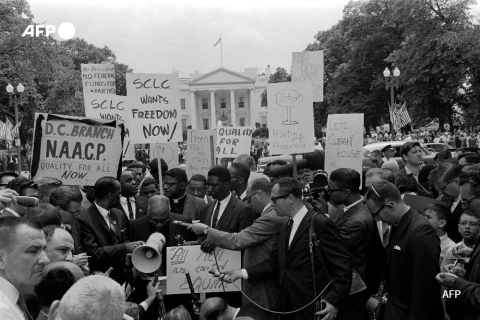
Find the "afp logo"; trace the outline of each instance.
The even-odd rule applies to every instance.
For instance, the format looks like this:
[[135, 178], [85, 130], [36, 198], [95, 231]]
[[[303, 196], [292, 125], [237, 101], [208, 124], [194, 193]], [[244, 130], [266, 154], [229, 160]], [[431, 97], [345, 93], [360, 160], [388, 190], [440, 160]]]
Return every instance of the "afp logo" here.
[[[22, 37], [28, 36], [33, 37], [38, 37], [44, 35], [47, 37], [54, 34], [57, 28], [53, 25], [29, 25], [25, 30], [22, 35]], [[63, 22], [65, 23], [60, 24], [57, 31], [59, 37], [65, 40], [68, 40], [74, 37], [76, 31], [74, 25], [68, 22]]]

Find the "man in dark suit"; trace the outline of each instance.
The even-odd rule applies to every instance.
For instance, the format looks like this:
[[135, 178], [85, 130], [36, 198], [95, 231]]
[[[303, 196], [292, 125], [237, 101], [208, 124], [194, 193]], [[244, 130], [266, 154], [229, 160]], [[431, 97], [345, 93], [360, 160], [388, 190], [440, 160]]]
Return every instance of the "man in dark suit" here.
[[442, 162], [437, 168], [430, 173], [431, 180], [440, 194], [442, 194], [442, 201], [450, 203], [450, 208], [451, 214], [447, 219], [447, 223], [445, 229], [449, 238], [453, 240], [456, 244], [457, 243], [463, 240], [459, 232], [458, 227], [459, 219], [463, 211], [461, 201], [459, 177], [462, 172], [460, 166], [450, 162]]
[[239, 200], [231, 194], [230, 189], [231, 175], [228, 169], [221, 167], [213, 167], [208, 173], [208, 186], [210, 195], [216, 200], [205, 205], [201, 214], [201, 222], [218, 230], [231, 233], [235, 232], [239, 232], [252, 224], [255, 219], [253, 211], [248, 205]]
[[[277, 215], [270, 202], [271, 184], [267, 179], [259, 178], [248, 185], [246, 192], [246, 200], [252, 207], [257, 212], [261, 213], [261, 216], [254, 221], [252, 225], [237, 233], [229, 233], [210, 228], [207, 225], [200, 223], [195, 224], [190, 227], [197, 235], [203, 235], [206, 231], [207, 237], [207, 241], [218, 247], [231, 250], [244, 250], [243, 261], [243, 267], [249, 267], [255, 265], [270, 257], [273, 251], [277, 249], [278, 232], [289, 220], [285, 217], [281, 217]], [[278, 297], [279, 288], [280, 290], [278, 275], [277, 274], [254, 283], [244, 282], [244, 293], [264, 308], [277, 311], [280, 307]], [[275, 319], [275, 315], [264, 311], [254, 306], [248, 315], [256, 319]], [[248, 304], [249, 300], [243, 297], [242, 305]]]
[[[328, 190], [331, 195], [330, 202], [337, 207], [343, 205], [338, 216], [332, 219], [337, 227], [349, 251], [353, 268], [360, 278], [366, 282], [366, 270], [367, 256], [372, 239], [372, 235], [376, 236], [380, 242], [379, 232], [374, 233], [374, 221], [367, 207], [362, 203], [363, 199], [360, 193], [361, 178], [359, 173], [354, 170], [346, 168], [340, 168], [332, 172], [329, 178], [328, 186]], [[363, 318], [366, 312], [365, 304], [369, 297], [368, 292], [366, 287], [355, 293], [348, 296], [346, 303], [349, 307], [340, 309], [336, 319], [340, 320], [343, 319], [350, 320]]]
[[120, 199], [118, 203], [115, 208], [120, 210], [125, 213], [129, 220], [133, 220], [141, 217], [146, 215], [148, 203], [148, 198], [141, 196], [137, 195], [138, 189], [138, 185], [136, 181], [136, 175], [133, 171], [126, 170], [122, 172], [120, 180], [121, 188], [121, 194]]
[[[315, 212], [306, 208], [302, 200], [302, 188], [294, 178], [285, 177], [275, 181], [271, 194], [271, 200], [277, 215], [289, 217], [289, 221], [280, 231], [277, 249], [271, 257], [256, 265], [240, 270], [228, 270], [220, 277], [229, 282], [239, 279], [246, 279], [250, 282], [258, 281], [278, 272], [280, 281], [280, 304], [286, 312], [302, 308], [315, 298], [327, 285], [331, 279], [331, 284], [324, 294], [323, 302], [326, 306], [319, 314], [324, 319], [334, 319], [339, 308], [350, 307], [343, 304], [348, 296], [351, 284], [352, 274], [352, 267], [348, 250], [333, 222], [322, 214], [317, 214], [314, 221], [311, 221]], [[314, 304], [281, 319], [288, 319], [305, 320], [314, 318]], [[313, 254], [315, 277], [313, 275], [309, 241], [310, 227], [313, 222], [314, 231], [318, 240], [313, 249]]]
[[367, 207], [375, 218], [379, 219], [393, 227], [389, 244], [387, 249], [388, 255], [387, 264], [384, 276], [388, 297], [386, 308], [385, 320], [401, 320], [406, 319], [429, 320], [444, 320], [444, 313], [440, 295], [440, 287], [435, 278], [439, 271], [440, 241], [432, 226], [426, 218], [406, 205], [403, 201], [399, 191], [391, 182], [378, 182], [372, 184], [365, 195]]
[[[480, 237], [479, 237], [470, 256], [469, 262], [465, 265], [465, 269], [451, 264], [446, 266], [442, 273], [437, 275], [437, 280], [443, 285], [454, 290], [459, 290], [460, 296], [447, 298], [447, 312], [451, 319], [472, 320], [477, 320], [480, 313]], [[478, 217], [480, 217], [480, 164], [475, 164], [463, 172], [460, 176], [460, 191], [464, 210], [470, 214], [464, 214], [460, 223], [464, 229], [468, 224], [470, 229], [478, 229]]]
[[[137, 219], [130, 222], [131, 239], [135, 241], [141, 241], [146, 242], [150, 236], [150, 235], [156, 232], [162, 233], [165, 237], [166, 243], [163, 250], [166, 251], [166, 247], [178, 246], [179, 242], [175, 238], [178, 234], [186, 241], [192, 240], [196, 238], [193, 233], [189, 232], [186, 228], [178, 225], [174, 225], [173, 221], [177, 220], [189, 223], [193, 223], [190, 217], [173, 213], [170, 210], [169, 199], [165, 196], [157, 195], [149, 198], [148, 209], [148, 214], [145, 216]], [[163, 275], [165, 275], [166, 267], [166, 252], [164, 252], [162, 256], [162, 267]]]
[[114, 208], [118, 203], [120, 195], [121, 189], [120, 183], [113, 177], [101, 177], [95, 184], [95, 201], [90, 207], [76, 216], [80, 226], [80, 235], [82, 248], [87, 255], [92, 257], [89, 259], [90, 271], [106, 272], [111, 266], [113, 269], [109, 276], [120, 283], [123, 283], [123, 273], [125, 262], [126, 254], [134, 251], [134, 249], [143, 244], [143, 241], [129, 242], [127, 238], [129, 230], [129, 221], [123, 212]]
[[242, 201], [246, 198], [246, 192], [248, 184], [248, 180], [250, 175], [250, 171], [248, 167], [240, 163], [233, 163], [228, 169], [231, 175], [231, 179], [230, 190], [235, 193], [237, 198]]
[[201, 212], [205, 204], [203, 200], [186, 193], [186, 189], [188, 185], [188, 179], [184, 170], [178, 168], [174, 168], [166, 172], [164, 182], [164, 194], [168, 197], [170, 202], [171, 212], [174, 213], [189, 217], [192, 220], [200, 220]]
[[431, 197], [430, 192], [423, 187], [418, 181], [418, 176], [421, 168], [423, 164], [423, 159], [421, 147], [419, 142], [407, 142], [400, 148], [400, 155], [405, 162], [405, 167], [399, 171], [395, 174], [395, 178], [406, 175], [411, 175], [415, 179], [418, 189], [418, 194], [422, 196]]

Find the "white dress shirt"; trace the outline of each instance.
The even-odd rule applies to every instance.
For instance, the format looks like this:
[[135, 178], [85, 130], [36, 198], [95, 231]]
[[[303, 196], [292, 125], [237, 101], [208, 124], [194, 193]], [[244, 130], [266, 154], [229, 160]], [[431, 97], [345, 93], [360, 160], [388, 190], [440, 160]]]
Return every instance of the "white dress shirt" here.
[[456, 208], [459, 204], [462, 205], [460, 204], [461, 200], [461, 196], [460, 194], [457, 198], [452, 204], [450, 208], [450, 211], [453, 213]]
[[[129, 217], [129, 213], [127, 199], [126, 197], [120, 196], [120, 202], [123, 209], [127, 216], [128, 217]], [[133, 219], [137, 218], [136, 217], [136, 210], [135, 197], [133, 196], [129, 198], [132, 207], [133, 215]]]
[[16, 212], [10, 208], [8, 207], [4, 207], [6, 208], [2, 211], [2, 215], [4, 211], [6, 211], [10, 212], [13, 216], [18, 217], [20, 217], [20, 215]]
[[0, 320], [25, 320], [23, 313], [17, 304], [19, 297], [19, 292], [12, 284], [2, 277], [0, 277]]
[[361, 196], [359, 200], [349, 205], [344, 207], [343, 210], [343, 212], [346, 212], [347, 211], [354, 206], [363, 201], [363, 197]]
[[109, 215], [109, 211], [101, 207], [95, 202], [94, 203], [101, 214], [105, 220], [106, 223], [109, 228], [111, 228], [110, 220], [108, 216]]
[[293, 218], [293, 223], [289, 240], [289, 247], [291, 243], [299, 226], [301, 222], [305, 216], [307, 214], [308, 210], [304, 205], [295, 215]]
[[210, 225], [212, 226], [213, 224], [213, 219], [214, 213], [216, 209], [216, 206], [220, 205], [219, 211], [217, 219], [217, 224], [224, 212], [227, 205], [231, 198], [232, 194], [229, 192], [228, 196], [224, 199], [220, 201], [217, 200], [216, 204], [215, 205], [211, 219]]

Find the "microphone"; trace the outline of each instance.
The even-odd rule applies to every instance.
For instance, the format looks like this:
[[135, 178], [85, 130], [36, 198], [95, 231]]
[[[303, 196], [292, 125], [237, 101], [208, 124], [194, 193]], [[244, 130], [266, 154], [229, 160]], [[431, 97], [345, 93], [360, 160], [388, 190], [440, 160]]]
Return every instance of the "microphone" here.
[[184, 245], [185, 241], [181, 235], [177, 235], [176, 234], [175, 239], [177, 242], [179, 246], [180, 246]]
[[34, 197], [22, 196], [16, 196], [15, 199], [16, 197], [17, 204], [26, 207], [37, 207], [39, 203], [39, 199]]
[[174, 219], [173, 224], [176, 225], [184, 227], [189, 227], [191, 224], [192, 226], [192, 224], [177, 220], [175, 220]]

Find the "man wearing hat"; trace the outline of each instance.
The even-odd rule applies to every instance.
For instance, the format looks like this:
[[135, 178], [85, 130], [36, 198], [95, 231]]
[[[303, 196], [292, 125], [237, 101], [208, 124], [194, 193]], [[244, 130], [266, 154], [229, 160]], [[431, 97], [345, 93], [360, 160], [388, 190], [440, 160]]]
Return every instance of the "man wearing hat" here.
[[389, 166], [396, 166], [398, 172], [399, 167], [398, 166], [398, 162], [393, 158], [395, 154], [395, 148], [393, 148], [390, 144], [386, 146], [380, 151], [382, 151], [384, 156], [383, 161], [385, 163], [389, 163]]

